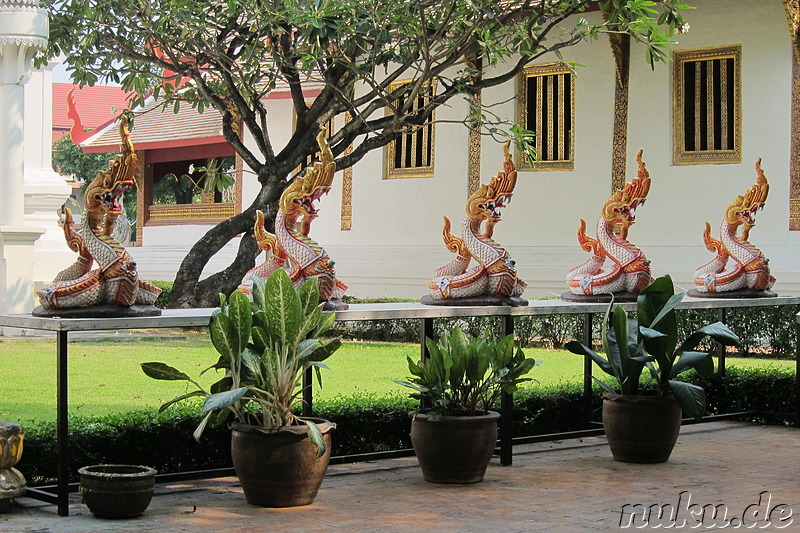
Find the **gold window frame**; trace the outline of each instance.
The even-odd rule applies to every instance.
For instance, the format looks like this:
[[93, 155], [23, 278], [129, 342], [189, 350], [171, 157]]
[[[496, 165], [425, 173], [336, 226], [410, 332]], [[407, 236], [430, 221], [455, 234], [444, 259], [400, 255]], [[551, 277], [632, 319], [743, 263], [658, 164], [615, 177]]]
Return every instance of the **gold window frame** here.
[[[531, 163], [522, 152], [517, 151], [517, 170], [527, 171], [574, 170], [575, 132], [575, 88], [576, 80], [571, 70], [562, 62], [527, 66], [518, 76], [517, 121], [522, 127], [527, 127], [528, 121], [528, 80], [532, 77], [568, 76], [570, 80], [569, 94], [566, 94], [563, 83], [559, 83], [559, 89], [557, 94], [553, 91], [549, 100], [552, 105], [544, 109], [545, 102], [541, 93], [536, 95], [537, 100], [536, 104], [537, 112], [544, 117], [545, 111], [550, 118], [547, 122], [548, 128], [541, 135], [537, 134], [535, 139], [537, 155], [542, 153], [542, 138], [546, 135], [548, 139], [548, 146], [553, 146], [553, 139], [557, 136], [562, 139], [568, 136], [567, 153], [563, 151], [564, 143], [560, 143], [561, 149], [559, 154], [552, 155], [558, 159], [542, 160]], [[557, 113], [559, 127], [565, 126], [567, 107], [569, 105], [569, 134], [563, 131], [555, 131], [553, 119]], [[543, 119], [536, 122], [542, 125]], [[548, 81], [552, 88], [552, 81]]]
[[[709, 164], [734, 164], [741, 163], [741, 135], [742, 129], [741, 90], [741, 44], [732, 46], [673, 51], [673, 164], [678, 165]], [[684, 92], [684, 65], [688, 62], [714, 61], [720, 59], [733, 59], [733, 99], [732, 108], [733, 146], [729, 149], [686, 150], [686, 128], [684, 108], [688, 97]], [[695, 135], [698, 143], [702, 139], [701, 116], [701, 109], [704, 104], [708, 115], [713, 114], [708, 109], [714, 105], [713, 92], [706, 87], [707, 95], [704, 103], [700, 97], [703, 81], [699, 73], [696, 76], [695, 99]], [[727, 132], [727, 82], [721, 75], [720, 104], [720, 121], [724, 132]], [[713, 118], [706, 118], [706, 141], [715, 134], [714, 129]], [[713, 84], [713, 76], [707, 76], [705, 82], [707, 87]]]
[[[430, 158], [427, 165], [415, 167], [397, 168], [394, 165], [394, 161], [398, 143], [402, 144], [410, 139], [412, 152], [415, 152], [416, 142], [416, 130], [404, 134], [399, 138], [387, 144], [385, 152], [385, 173], [386, 179], [409, 178], [429, 178], [434, 176], [435, 160], [435, 137], [436, 131], [435, 118], [436, 112], [434, 108], [429, 119], [422, 127], [430, 126], [430, 134], [426, 134], [423, 130], [423, 143], [427, 142], [430, 147]], [[414, 79], [392, 82], [389, 87], [389, 92], [414, 81]], [[435, 95], [437, 86], [436, 81], [432, 80], [430, 84], [431, 91], [431, 95]], [[391, 110], [387, 109], [387, 116], [391, 114]]]

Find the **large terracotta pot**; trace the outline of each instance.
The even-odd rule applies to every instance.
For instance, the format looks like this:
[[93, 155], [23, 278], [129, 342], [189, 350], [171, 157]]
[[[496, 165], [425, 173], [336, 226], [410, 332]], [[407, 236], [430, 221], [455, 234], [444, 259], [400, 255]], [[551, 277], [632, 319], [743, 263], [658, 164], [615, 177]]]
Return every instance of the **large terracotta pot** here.
[[497, 440], [497, 424], [500, 417], [499, 413], [489, 410], [486, 414], [479, 416], [444, 416], [440, 421], [431, 422], [425, 413], [412, 413], [411, 440], [425, 480], [438, 483], [473, 483], [482, 481], [489, 462], [495, 449]]
[[317, 449], [307, 436], [307, 426], [303, 425], [265, 428], [237, 423], [232, 423], [232, 440], [231, 451], [233, 464], [248, 503], [262, 507], [291, 507], [311, 504], [315, 499], [327, 469], [331, 453], [331, 433], [335, 428], [335, 424], [324, 420], [314, 420], [322, 432], [327, 451], [322, 457], [316, 457]]
[[103, 518], [133, 518], [141, 515], [149, 505], [154, 491], [156, 470], [146, 466], [110, 464], [81, 467], [78, 471], [80, 476], [80, 492], [86, 505], [95, 516]]
[[656, 463], [668, 461], [677, 440], [681, 426], [682, 410], [671, 394], [663, 396], [630, 396], [607, 393], [603, 395], [603, 422], [610, 449], [615, 460], [623, 462], [642, 463]]

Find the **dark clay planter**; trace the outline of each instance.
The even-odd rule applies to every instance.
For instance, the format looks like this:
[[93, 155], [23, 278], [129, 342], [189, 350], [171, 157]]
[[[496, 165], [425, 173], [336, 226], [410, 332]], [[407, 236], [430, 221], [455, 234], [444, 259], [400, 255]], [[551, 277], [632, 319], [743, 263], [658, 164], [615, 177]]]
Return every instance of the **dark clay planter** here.
[[603, 422], [610, 449], [616, 461], [636, 463], [653, 463], [666, 462], [669, 458], [677, 440], [681, 426], [682, 410], [671, 395], [661, 396], [629, 396], [607, 393], [603, 395]]
[[95, 516], [103, 518], [131, 518], [139, 516], [145, 511], [150, 502], [154, 491], [156, 469], [144, 466], [108, 464], [83, 467], [79, 469], [80, 479], [80, 492], [86, 505]]
[[231, 424], [232, 433], [231, 453], [233, 462], [248, 504], [263, 507], [291, 507], [311, 504], [315, 499], [327, 469], [331, 453], [331, 434], [336, 424], [323, 420], [314, 420], [322, 432], [326, 446], [326, 452], [322, 457], [316, 458], [316, 448], [307, 436], [307, 425], [266, 428], [235, 423]]
[[487, 414], [479, 416], [446, 416], [437, 422], [431, 422], [424, 413], [412, 413], [411, 440], [425, 480], [438, 483], [473, 483], [482, 481], [496, 445], [497, 437], [497, 425], [500, 414], [490, 410]]

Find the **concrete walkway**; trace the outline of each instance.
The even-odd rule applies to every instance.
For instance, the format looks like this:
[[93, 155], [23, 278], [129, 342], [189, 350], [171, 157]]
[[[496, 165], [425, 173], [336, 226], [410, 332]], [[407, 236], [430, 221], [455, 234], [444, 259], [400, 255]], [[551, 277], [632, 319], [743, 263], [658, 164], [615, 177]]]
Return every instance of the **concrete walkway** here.
[[[670, 462], [654, 465], [623, 464], [613, 461], [603, 437], [552, 442], [515, 447], [514, 466], [502, 467], [494, 460], [483, 483], [453, 486], [425, 483], [414, 458], [331, 467], [314, 505], [289, 509], [263, 509], [247, 505], [235, 478], [157, 486], [155, 497], [143, 517], [118, 521], [93, 518], [76, 494], [69, 517], [57, 517], [55, 506], [20, 497], [10, 512], [0, 515], [0, 532], [90, 532], [101, 531], [182, 532], [268, 531], [275, 532], [546, 532], [617, 531], [621, 524], [646, 530], [658, 525], [686, 531], [712, 531], [722, 527], [763, 530], [800, 531], [800, 476], [796, 475], [800, 448], [800, 429], [730, 422], [718, 422], [684, 427]], [[643, 522], [645, 508], [666, 511], [659, 523], [655, 511]], [[638, 511], [632, 522], [631, 511]]]

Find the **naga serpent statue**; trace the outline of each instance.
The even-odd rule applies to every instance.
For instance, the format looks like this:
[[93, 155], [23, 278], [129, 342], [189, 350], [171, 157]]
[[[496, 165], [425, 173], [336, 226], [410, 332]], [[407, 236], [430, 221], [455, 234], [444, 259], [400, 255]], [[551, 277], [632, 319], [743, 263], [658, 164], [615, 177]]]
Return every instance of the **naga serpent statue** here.
[[[689, 296], [702, 297], [753, 297], [776, 296], [770, 289], [776, 279], [770, 274], [769, 261], [760, 250], [748, 241], [750, 229], [755, 225], [755, 214], [764, 207], [770, 187], [762, 170], [760, 157], [755, 164], [757, 178], [755, 185], [749, 188], [744, 195], [740, 195], [727, 207], [720, 231], [720, 241], [712, 237], [710, 224], [706, 221], [703, 237], [707, 250], [716, 253], [714, 259], [697, 269], [693, 276], [696, 289], [688, 292]], [[729, 259], [733, 259], [731, 267], [726, 268]]]
[[[32, 313], [37, 316], [63, 316], [67, 317], [160, 315], [160, 310], [153, 306], [161, 290], [153, 284], [139, 278], [135, 262], [113, 234], [116, 218], [122, 214], [121, 196], [134, 185], [134, 176], [138, 161], [127, 127], [127, 118], [123, 115], [120, 121], [121, 151], [109, 165], [107, 170], [99, 172], [87, 188], [84, 197], [84, 213], [81, 231], [75, 231], [72, 212], [65, 207], [64, 233], [69, 248], [79, 254], [74, 264], [58, 274], [53, 283], [38, 291], [41, 306]], [[91, 269], [95, 261], [98, 268]]]
[[320, 149], [319, 161], [302, 176], [297, 176], [281, 195], [275, 221], [275, 234], [269, 233], [264, 226], [264, 214], [258, 210], [253, 232], [260, 248], [269, 253], [265, 262], [248, 271], [239, 287], [240, 291], [250, 296], [253, 275], [266, 280], [272, 272], [284, 267], [297, 288], [307, 280], [317, 278], [319, 285], [320, 301], [324, 302], [325, 310], [343, 310], [349, 307], [340, 301], [348, 287], [336, 278], [333, 261], [321, 246], [308, 236], [311, 223], [319, 215], [314, 203], [330, 191], [336, 167], [332, 153], [326, 139], [327, 131], [324, 127], [316, 138]]
[[[637, 294], [652, 281], [649, 261], [638, 248], [627, 240], [628, 230], [635, 220], [634, 213], [637, 207], [645, 203], [651, 181], [642, 157], [641, 148], [636, 157], [638, 168], [638, 175], [622, 189], [614, 192], [603, 206], [596, 228], [596, 239], [586, 235], [586, 222], [581, 217], [578, 233], [578, 240], [582, 248], [593, 255], [587, 261], [569, 271], [566, 280], [570, 291], [562, 294], [562, 299], [574, 301], [578, 300], [607, 301], [613, 295], [617, 301], [634, 300]], [[608, 259], [608, 269], [602, 268]]]
[[[422, 303], [432, 305], [527, 305], [527, 301], [520, 297], [528, 284], [518, 278], [515, 263], [506, 249], [492, 239], [494, 226], [501, 220], [500, 209], [510, 202], [517, 178], [517, 174], [509, 148], [510, 143], [506, 142], [503, 148], [504, 157], [503, 170], [487, 184], [481, 185], [469, 198], [466, 205], [466, 215], [462, 223], [460, 238], [452, 235], [450, 219], [444, 217], [443, 239], [446, 247], [457, 256], [449, 263], [435, 271], [428, 285], [429, 294], [420, 299]], [[468, 269], [472, 258], [477, 263]]]

